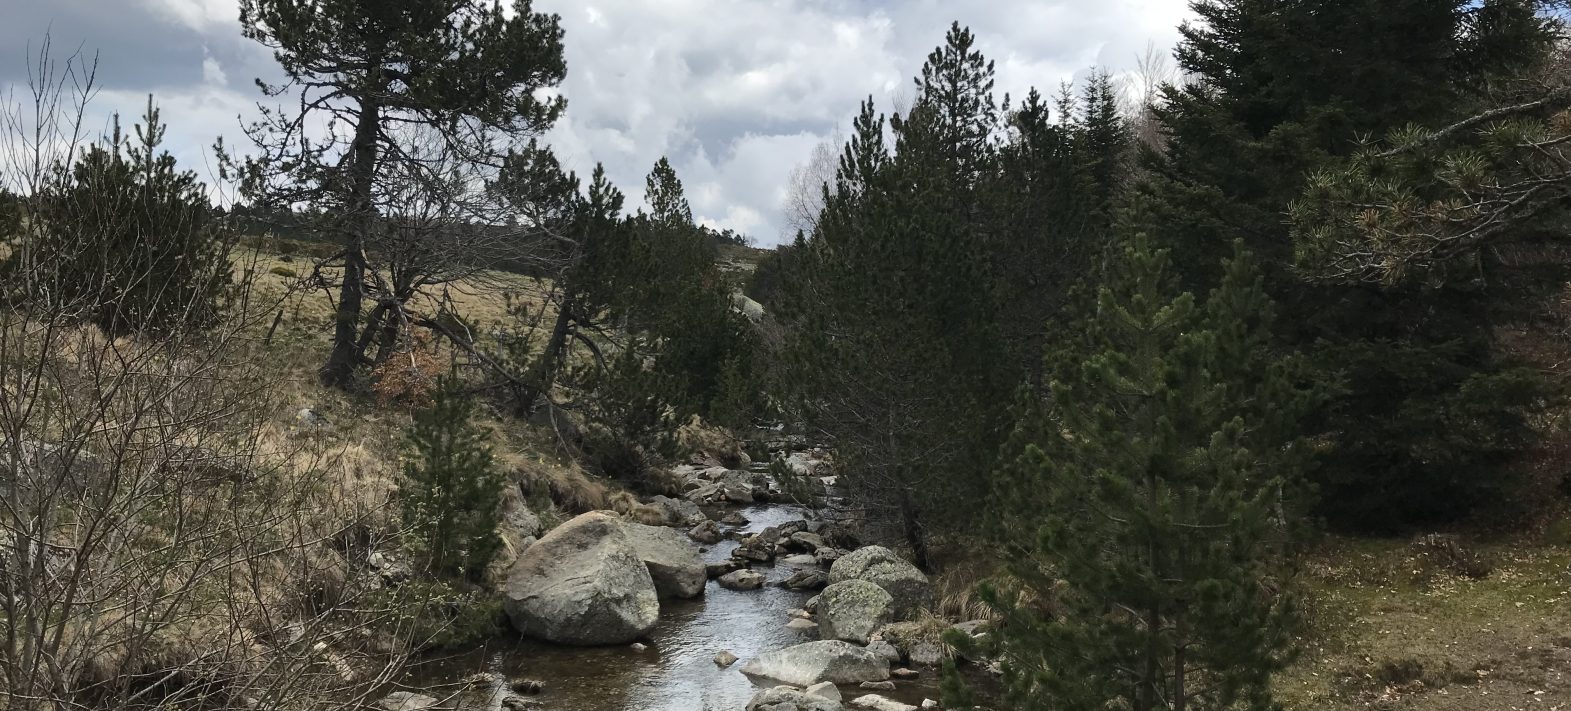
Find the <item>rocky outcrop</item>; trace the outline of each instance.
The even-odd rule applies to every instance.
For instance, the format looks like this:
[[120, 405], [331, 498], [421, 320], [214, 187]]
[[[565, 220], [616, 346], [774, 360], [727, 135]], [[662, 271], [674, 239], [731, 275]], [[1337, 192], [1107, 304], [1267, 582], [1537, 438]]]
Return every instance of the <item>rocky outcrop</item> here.
[[659, 611], [658, 594], [645, 562], [639, 556], [621, 520], [604, 512], [593, 512], [579, 516], [555, 528], [519, 556], [504, 587], [504, 606], [513, 625], [524, 635], [562, 644], [579, 645], [625, 644], [645, 635], [657, 621]]
[[745, 711], [842, 711], [844, 706], [837, 700], [829, 699], [819, 695], [809, 693], [791, 686], [779, 686], [760, 691], [746, 704]]
[[827, 639], [838, 639], [865, 645], [876, 630], [888, 623], [893, 612], [893, 598], [884, 589], [869, 581], [856, 579], [831, 584], [823, 590], [819, 601], [818, 616], [822, 636]]
[[806, 686], [826, 681], [840, 684], [889, 679], [889, 665], [887, 660], [862, 648], [840, 640], [822, 640], [800, 644], [764, 654], [747, 662], [741, 669], [744, 674], [780, 681], [799, 686]]
[[636, 553], [646, 566], [660, 599], [676, 598], [687, 599], [702, 594], [707, 578], [705, 565], [696, 547], [680, 532], [671, 528], [651, 526], [635, 523], [624, 523], [626, 531]]
[[889, 593], [894, 602], [894, 612], [897, 617], [906, 617], [915, 611], [931, 606], [932, 590], [928, 578], [913, 565], [882, 546], [867, 546], [856, 550], [841, 557], [832, 564], [829, 575], [829, 585], [848, 580], [864, 580], [875, 584]]

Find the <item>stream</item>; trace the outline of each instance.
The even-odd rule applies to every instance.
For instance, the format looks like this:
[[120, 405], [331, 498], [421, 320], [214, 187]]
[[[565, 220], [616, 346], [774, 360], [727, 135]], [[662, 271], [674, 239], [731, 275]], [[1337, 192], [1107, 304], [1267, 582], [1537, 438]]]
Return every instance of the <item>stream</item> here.
[[[472, 652], [419, 661], [404, 680], [403, 688], [428, 688], [434, 696], [445, 688], [451, 694], [460, 680], [476, 672], [491, 671], [503, 677], [544, 680], [545, 692], [533, 697], [547, 711], [742, 711], [755, 692], [774, 684], [766, 680], [753, 681], [738, 670], [745, 661], [762, 653], [817, 639], [816, 631], [799, 632], [786, 627], [791, 609], [801, 608], [812, 595], [775, 586], [798, 568], [783, 563], [773, 566], [755, 565], [754, 570], [766, 574], [768, 582], [761, 590], [732, 591], [709, 579], [703, 595], [691, 600], [662, 600], [660, 619], [640, 650], [630, 645], [607, 647], [566, 647], [516, 637], [497, 639]], [[791, 504], [757, 504], [725, 511], [740, 511], [749, 522], [742, 526], [721, 526], [726, 532], [755, 533], [769, 526], [814, 517], [806, 508]], [[917, 705], [923, 698], [938, 698], [937, 680], [930, 670], [923, 679], [903, 683], [897, 692], [880, 692], [891, 698]], [[474, 691], [459, 699], [461, 709], [496, 709], [506, 690], [498, 687]], [[740, 543], [731, 537], [703, 549], [704, 562], [725, 561]], [[712, 659], [722, 650], [731, 651], [740, 661], [722, 669]], [[846, 685], [841, 692], [847, 701], [868, 692]]]

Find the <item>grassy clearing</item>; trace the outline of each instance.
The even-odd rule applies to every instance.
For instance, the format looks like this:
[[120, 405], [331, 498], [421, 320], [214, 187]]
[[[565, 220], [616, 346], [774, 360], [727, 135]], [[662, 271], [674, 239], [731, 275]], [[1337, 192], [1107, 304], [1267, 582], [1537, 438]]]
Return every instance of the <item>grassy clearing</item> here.
[[1421, 709], [1441, 711], [1503, 711], [1519, 709], [1571, 709], [1571, 546], [1524, 540], [1499, 541], [1470, 545], [1471, 551], [1494, 568], [1485, 578], [1472, 579], [1438, 566], [1407, 541], [1331, 539], [1307, 558], [1304, 572], [1309, 629], [1302, 642], [1303, 656], [1279, 681], [1279, 691], [1287, 709]]

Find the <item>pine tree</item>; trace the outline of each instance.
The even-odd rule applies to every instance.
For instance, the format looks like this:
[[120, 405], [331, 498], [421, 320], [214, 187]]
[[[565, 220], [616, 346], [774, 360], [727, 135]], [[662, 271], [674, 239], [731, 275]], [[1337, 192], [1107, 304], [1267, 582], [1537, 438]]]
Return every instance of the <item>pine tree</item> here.
[[1274, 358], [1269, 347], [1272, 309], [1255, 265], [1242, 253], [1227, 262], [1221, 286], [1202, 304], [1179, 290], [1166, 250], [1153, 250], [1139, 237], [1117, 261], [1082, 344], [1049, 360], [1058, 365], [1042, 399], [1027, 399], [997, 482], [1009, 570], [1028, 592], [989, 590], [986, 596], [1006, 616], [999, 628], [1010, 701], [1019, 709], [1270, 709], [1270, 676], [1288, 660], [1294, 610], [1283, 579], [1305, 459], [1296, 424], [1311, 403], [1313, 394], [1294, 385], [1290, 359]]
[[7, 258], [6, 270], [15, 275], [10, 287], [22, 289], [35, 306], [74, 311], [107, 333], [118, 335], [133, 332], [160, 333], [203, 328], [218, 319], [221, 298], [232, 280], [227, 248], [204, 187], [194, 172], [178, 170], [174, 157], [160, 149], [166, 129], [150, 96], [142, 123], [134, 127], [135, 140], [122, 134], [117, 115], [110, 135], [88, 149], [72, 164], [54, 166], [55, 176], [33, 201], [29, 217], [39, 223]]
[[477, 578], [490, 562], [501, 544], [495, 531], [499, 518], [499, 505], [504, 476], [495, 464], [486, 433], [474, 424], [475, 401], [463, 391], [455, 377], [450, 376], [441, 383], [430, 406], [416, 411], [405, 441], [407, 452], [399, 498], [405, 526], [417, 535], [429, 557], [431, 569], [436, 573]]
[[[337, 300], [332, 350], [320, 373], [325, 385], [348, 386], [363, 357], [361, 328], [380, 325], [363, 323], [362, 306], [373, 286], [368, 280], [368, 242], [383, 211], [400, 197], [388, 193], [388, 180], [421, 179], [420, 158], [407, 142], [424, 131], [467, 161], [483, 163], [500, 157], [498, 134], [508, 137], [535, 135], [550, 127], [565, 108], [565, 100], [541, 91], [558, 85], [566, 74], [559, 17], [533, 11], [531, 0], [515, 0], [511, 9], [478, 0], [242, 0], [239, 14], [245, 36], [271, 49], [288, 80], [279, 86], [258, 82], [269, 98], [297, 92], [294, 113], [264, 106], [262, 120], [247, 128], [260, 156], [246, 163], [246, 195], [260, 206], [289, 207], [305, 202], [323, 219], [315, 228], [342, 241], [342, 279]], [[323, 141], [306, 130], [325, 121], [347, 127]], [[465, 187], [432, 183], [422, 186], [433, 191]]]
[[1449, 394], [1479, 378], [1513, 378], [1508, 365], [1489, 356], [1493, 314], [1486, 300], [1459, 289], [1403, 289], [1306, 283], [1294, 269], [1295, 245], [1285, 217], [1313, 170], [1360, 150], [1362, 140], [1412, 122], [1431, 122], [1467, 112], [1500, 73], [1521, 62], [1521, 46], [1541, 41], [1521, 23], [1482, 21], [1505, 7], [1531, 5], [1527, 0], [1428, 0], [1282, 3], [1265, 0], [1204, 0], [1193, 5], [1201, 21], [1184, 27], [1178, 62], [1193, 80], [1183, 87], [1168, 87], [1156, 111], [1168, 136], [1164, 153], [1149, 152], [1138, 192], [1141, 209], [1125, 211], [1130, 228], [1162, 235], [1188, 288], [1207, 288], [1221, 278], [1214, 266], [1234, 240], [1242, 240], [1262, 258], [1268, 289], [1289, 315], [1279, 322], [1279, 336], [1305, 349], [1319, 365], [1321, 380], [1343, 384], [1311, 421], [1324, 435], [1333, 464], [1322, 468], [1323, 514], [1340, 513], [1338, 524], [1383, 527], [1436, 519], [1423, 514], [1425, 503], [1466, 497], [1435, 464], [1453, 463], [1493, 489], [1519, 440], [1500, 439], [1485, 449], [1474, 446], [1488, 435], [1441, 438], [1404, 424], [1404, 413], [1425, 413], [1447, 423], [1468, 425], [1518, 417], [1520, 400], [1486, 413], [1458, 410]]

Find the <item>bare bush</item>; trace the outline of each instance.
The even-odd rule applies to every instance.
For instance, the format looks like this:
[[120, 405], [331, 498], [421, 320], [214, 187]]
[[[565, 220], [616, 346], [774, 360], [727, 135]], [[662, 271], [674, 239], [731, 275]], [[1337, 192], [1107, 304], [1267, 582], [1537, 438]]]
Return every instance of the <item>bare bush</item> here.
[[[272, 307], [250, 303], [249, 279], [242, 276], [230, 309], [205, 329], [174, 328], [148, 334], [114, 336], [89, 325], [89, 311], [106, 293], [56, 301], [27, 286], [46, 283], [35, 262], [15, 259], [0, 312], [0, 694], [9, 710], [160, 707], [353, 708], [398, 671], [411, 624], [402, 613], [410, 602], [382, 591], [380, 577], [358, 575], [352, 522], [334, 505], [343, 498], [319, 473], [331, 463], [270, 434], [276, 388], [258, 351], [259, 314], [272, 314]], [[82, 118], [93, 95], [93, 64], [79, 55], [56, 61], [46, 42], [35, 58], [26, 92], [0, 107], [0, 148], [7, 187], [22, 197], [24, 215], [9, 247], [26, 251], [51, 223], [26, 216], [27, 205], [83, 153]], [[77, 228], [68, 235], [86, 249], [103, 235]], [[172, 303], [170, 313], [199, 315], [195, 304]]]

